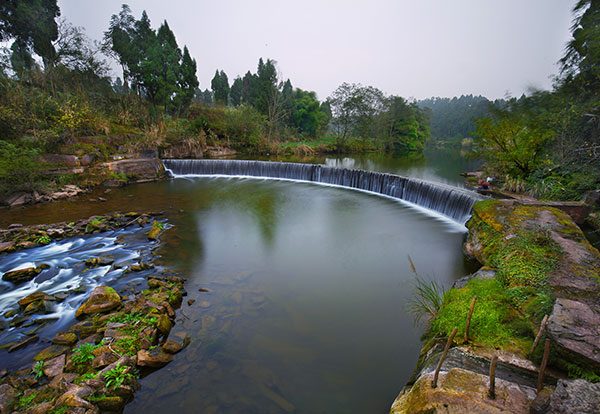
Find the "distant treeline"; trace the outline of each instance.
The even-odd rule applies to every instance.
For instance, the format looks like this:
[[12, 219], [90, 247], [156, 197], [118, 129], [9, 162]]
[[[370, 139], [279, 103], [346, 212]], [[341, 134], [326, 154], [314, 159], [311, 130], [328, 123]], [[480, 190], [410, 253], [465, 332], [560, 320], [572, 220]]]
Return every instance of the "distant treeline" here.
[[488, 113], [491, 105], [500, 107], [505, 104], [504, 100], [491, 101], [482, 96], [462, 95], [459, 97], [448, 98], [434, 97], [417, 101], [418, 106], [424, 110], [428, 111], [430, 115], [430, 126], [432, 141], [448, 143], [454, 145], [459, 145], [463, 139], [473, 137], [476, 127], [475, 122], [478, 118], [485, 117]]

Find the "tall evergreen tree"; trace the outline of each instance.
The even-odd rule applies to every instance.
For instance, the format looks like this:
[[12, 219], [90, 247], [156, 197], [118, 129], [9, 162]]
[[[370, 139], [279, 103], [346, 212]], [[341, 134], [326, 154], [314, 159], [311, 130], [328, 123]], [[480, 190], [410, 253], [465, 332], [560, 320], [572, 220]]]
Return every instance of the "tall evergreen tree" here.
[[229, 89], [229, 84], [227, 76], [224, 71], [216, 70], [215, 75], [211, 82], [211, 87], [213, 92], [214, 98], [215, 103], [221, 105], [228, 105]]
[[230, 91], [230, 95], [231, 105], [235, 107], [239, 106], [240, 105], [242, 101], [243, 85], [243, 80], [239, 77], [240, 76], [236, 77], [231, 86]]

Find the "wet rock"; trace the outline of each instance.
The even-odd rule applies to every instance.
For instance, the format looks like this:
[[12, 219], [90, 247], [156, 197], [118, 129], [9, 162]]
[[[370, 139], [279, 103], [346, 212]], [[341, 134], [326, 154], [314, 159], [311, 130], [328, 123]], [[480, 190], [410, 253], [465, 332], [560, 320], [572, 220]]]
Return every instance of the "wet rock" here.
[[17, 395], [17, 391], [11, 386], [7, 384], [2, 384], [4, 385], [0, 385], [0, 414], [9, 414], [9, 407]]
[[192, 306], [196, 301], [195, 299], [189, 299], [187, 302], [188, 306]]
[[49, 382], [49, 387], [56, 390], [62, 391], [66, 391], [67, 385], [73, 382], [78, 375], [79, 374], [73, 373], [63, 373], [54, 377], [50, 383]]
[[163, 224], [156, 221], [153, 221], [152, 227], [147, 236], [149, 240], [158, 240], [158, 239], [160, 235], [163, 230]]
[[69, 332], [78, 334], [80, 338], [85, 338], [96, 333], [97, 329], [92, 322], [85, 320], [84, 321], [74, 324], [69, 328]]
[[15, 248], [14, 247], [15, 243], [13, 241], [10, 241], [6, 242], [0, 242], [0, 253], [10, 251]]
[[78, 317], [89, 314], [105, 312], [118, 308], [122, 303], [121, 298], [117, 292], [112, 288], [105, 286], [99, 286], [94, 289], [90, 295], [89, 299], [77, 310], [75, 316]]
[[30, 304], [34, 302], [41, 301], [54, 301], [55, 299], [54, 297], [43, 292], [36, 292], [34, 293], [29, 295], [21, 299], [17, 302], [21, 308], [25, 308], [26, 307]]
[[173, 322], [167, 317], [169, 316], [162, 314], [159, 318], [157, 323], [157, 327], [159, 331], [162, 335], [168, 335], [171, 330], [173, 326]]
[[558, 298], [555, 303], [547, 325], [547, 331], [549, 335], [560, 348], [563, 352], [575, 354], [585, 358], [588, 362], [600, 368], [600, 314], [591, 307], [584, 303], [577, 301], [562, 298]]
[[101, 411], [112, 412], [121, 412], [125, 403], [125, 401], [122, 397], [118, 396], [105, 396], [97, 401], [96, 404], [100, 409]]
[[39, 361], [46, 361], [66, 353], [70, 350], [70, 346], [60, 345], [52, 345], [44, 349], [34, 356], [34, 360]]
[[34, 335], [24, 340], [9, 347], [7, 350], [9, 353], [23, 348], [32, 343], [36, 343], [39, 339], [39, 335]]
[[559, 380], [556, 388], [550, 399], [548, 414], [576, 413], [579, 414], [598, 414], [600, 411], [600, 384], [593, 384], [581, 379], [576, 380]]
[[53, 345], [54, 344], [61, 345], [72, 345], [76, 343], [78, 339], [76, 334], [71, 332], [70, 333], [60, 332], [56, 334], [52, 340]]
[[65, 365], [66, 361], [66, 356], [63, 354], [44, 362], [43, 369], [44, 374], [49, 378], [55, 377], [63, 373], [63, 369]]
[[162, 349], [166, 352], [170, 354], [175, 354], [179, 352], [183, 349], [182, 345], [172, 340], [170, 340], [163, 344]]
[[10, 207], [15, 207], [30, 203], [33, 199], [33, 196], [28, 193], [20, 192], [11, 195], [0, 200], [0, 204], [6, 205]]
[[4, 273], [2, 280], [17, 284], [29, 281], [33, 279], [40, 274], [43, 269], [34, 267], [29, 268], [21, 269]]
[[107, 347], [101, 347], [103, 348], [107, 348], [107, 350], [100, 353], [93, 359], [92, 364], [92, 368], [96, 369], [103, 368], [117, 361], [118, 357]]
[[82, 398], [91, 394], [95, 391], [90, 387], [85, 385], [83, 386], [78, 386], [70, 383], [67, 387], [67, 392], [65, 393], [56, 400], [55, 406], [60, 407], [61, 405], [65, 405], [69, 407], [74, 407], [93, 408], [92, 404]]
[[160, 348], [156, 348], [149, 350], [142, 350], [138, 351], [137, 356], [137, 365], [142, 366], [148, 367], [157, 368], [161, 367], [167, 364], [173, 360], [173, 356], [165, 352]]
[[11, 318], [16, 315], [19, 311], [19, 309], [14, 309], [7, 311], [4, 315], [5, 318]]
[[209, 308], [211, 305], [211, 303], [207, 301], [203, 301], [199, 303], [199, 306], [202, 308]]
[[87, 259], [85, 263], [86, 265], [90, 267], [101, 266], [105, 266], [110, 265], [114, 263], [114, 258], [113, 258], [109, 256], [102, 256], [100, 257]]

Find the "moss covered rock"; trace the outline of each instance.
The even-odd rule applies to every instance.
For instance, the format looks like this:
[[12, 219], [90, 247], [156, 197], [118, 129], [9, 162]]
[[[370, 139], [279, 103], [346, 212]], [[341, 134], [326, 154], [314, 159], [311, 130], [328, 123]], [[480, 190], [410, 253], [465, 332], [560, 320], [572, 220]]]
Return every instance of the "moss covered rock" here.
[[117, 292], [113, 288], [105, 286], [99, 286], [94, 289], [86, 302], [80, 306], [76, 312], [75, 316], [79, 318], [84, 315], [86, 315], [105, 312], [113, 310], [121, 306], [122, 304], [121, 298]]

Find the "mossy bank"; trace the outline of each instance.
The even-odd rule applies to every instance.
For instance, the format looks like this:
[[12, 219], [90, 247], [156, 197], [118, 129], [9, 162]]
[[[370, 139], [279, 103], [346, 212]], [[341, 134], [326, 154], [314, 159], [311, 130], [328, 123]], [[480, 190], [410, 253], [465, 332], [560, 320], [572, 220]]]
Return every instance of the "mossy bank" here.
[[[585, 408], [600, 390], [600, 372], [600, 253], [593, 248], [569, 215], [555, 208], [522, 205], [515, 201], [485, 200], [474, 205], [472, 217], [467, 224], [469, 231], [464, 253], [477, 259], [484, 267], [478, 272], [455, 283], [455, 287], [445, 294], [440, 308], [433, 316], [426, 334], [427, 339], [413, 375], [392, 406], [392, 413], [479, 412], [484, 413], [507, 412], [520, 413], [539, 412], [556, 412], [566, 398], [576, 412], [589, 412]], [[536, 382], [542, 354], [543, 344], [531, 349], [545, 314], [548, 322], [540, 344], [550, 339], [550, 354], [543, 392], [536, 393]], [[447, 358], [442, 367], [437, 388], [432, 388], [431, 382], [446, 339], [455, 327], [459, 329]], [[491, 357], [498, 356], [496, 399], [488, 397], [488, 373]], [[477, 297], [469, 332], [466, 338], [467, 315], [473, 297]], [[574, 388], [587, 391], [578, 393]]]

